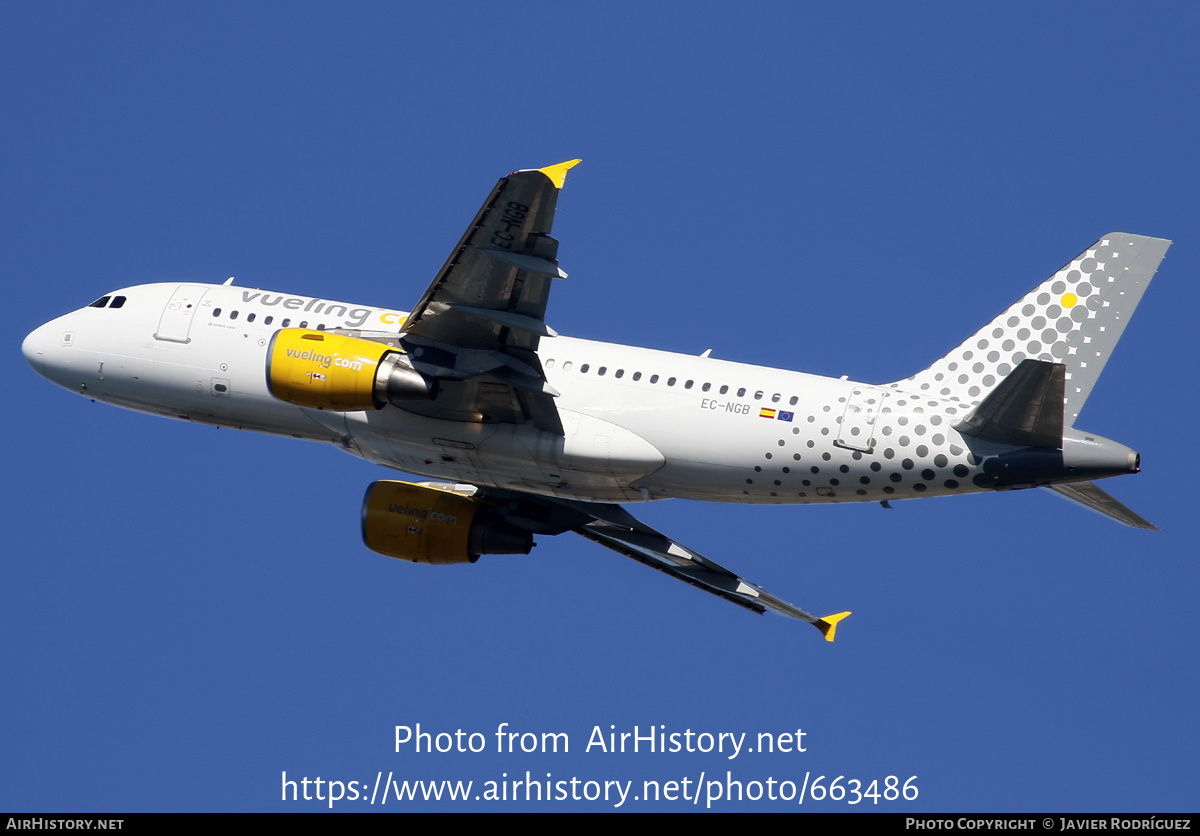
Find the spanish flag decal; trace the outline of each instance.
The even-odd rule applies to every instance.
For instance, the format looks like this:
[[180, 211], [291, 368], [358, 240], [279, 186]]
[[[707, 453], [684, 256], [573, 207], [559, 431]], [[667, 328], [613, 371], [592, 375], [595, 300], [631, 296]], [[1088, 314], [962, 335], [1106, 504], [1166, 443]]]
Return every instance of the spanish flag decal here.
[[760, 417], [770, 419], [774, 419], [776, 414], [776, 410], [772, 408], [762, 408], [760, 411]]

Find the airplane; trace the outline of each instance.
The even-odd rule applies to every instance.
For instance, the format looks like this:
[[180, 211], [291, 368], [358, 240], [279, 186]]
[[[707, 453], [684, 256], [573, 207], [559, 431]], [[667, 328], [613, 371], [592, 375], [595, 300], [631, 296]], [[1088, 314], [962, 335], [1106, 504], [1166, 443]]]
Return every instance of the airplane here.
[[38, 374], [89, 399], [178, 419], [331, 443], [370, 461], [429, 481], [376, 480], [366, 491], [360, 519], [364, 544], [382, 555], [425, 564], [474, 563], [481, 555], [530, 553], [536, 536], [572, 532], [758, 614], [770, 611], [814, 624], [830, 642], [848, 611], [817, 618], [635, 518], [621, 504], [673, 498], [756, 504], [873, 502], [1042, 487], [1125, 525], [1156, 528], [1095, 485], [1095, 480], [1140, 471], [1140, 455], [1124, 445], [1074, 427], [1077, 417], [1171, 242], [1127, 233], [1108, 233], [935, 363], [902, 381], [871, 384], [689, 355], [560, 336], [545, 321], [549, 291], [565, 274], [551, 233], [557, 201], [574, 161], [511, 173], [499, 181], [411, 312], [220, 284], [178, 281], [121, 288], [37, 328], [23, 340], [23, 356]]

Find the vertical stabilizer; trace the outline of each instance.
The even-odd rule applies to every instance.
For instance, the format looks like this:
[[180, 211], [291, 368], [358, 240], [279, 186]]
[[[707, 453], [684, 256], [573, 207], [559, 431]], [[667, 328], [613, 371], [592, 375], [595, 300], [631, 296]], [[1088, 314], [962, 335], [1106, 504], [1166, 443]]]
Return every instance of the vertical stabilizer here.
[[1065, 366], [1064, 426], [1071, 428], [1171, 242], [1127, 233], [1109, 233], [925, 371], [891, 386], [977, 404], [1027, 358]]

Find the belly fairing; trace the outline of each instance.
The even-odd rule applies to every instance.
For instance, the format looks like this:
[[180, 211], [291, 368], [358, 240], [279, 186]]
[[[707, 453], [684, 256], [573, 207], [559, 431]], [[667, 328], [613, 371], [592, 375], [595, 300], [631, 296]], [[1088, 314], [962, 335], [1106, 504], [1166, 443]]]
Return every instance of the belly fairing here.
[[625, 501], [643, 498], [630, 484], [658, 470], [664, 463], [663, 455], [641, 437], [610, 422], [566, 410], [559, 410], [565, 433], [563, 437], [525, 425], [440, 421], [390, 407], [380, 411], [347, 414], [347, 423], [362, 455], [370, 460], [410, 472], [469, 483], [556, 496], [597, 501]]

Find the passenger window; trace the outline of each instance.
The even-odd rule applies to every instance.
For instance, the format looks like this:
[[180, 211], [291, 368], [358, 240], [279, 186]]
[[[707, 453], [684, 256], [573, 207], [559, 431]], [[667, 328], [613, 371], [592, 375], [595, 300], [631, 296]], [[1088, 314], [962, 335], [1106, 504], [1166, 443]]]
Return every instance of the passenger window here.
[[759, 390], [755, 392], [754, 399], [756, 400], [760, 400], [762, 399], [764, 394], [762, 390]]
[[235, 321], [238, 317], [238, 311], [234, 311], [230, 313], [230, 319]]
[[590, 367], [590, 365], [585, 363], [580, 368], [580, 372], [583, 373], [587, 373]]
[[669, 386], [674, 386], [676, 382], [676, 377], [672, 377], [668, 379], [667, 384]]
[[737, 396], [740, 397], [744, 397], [746, 393], [746, 389], [744, 388], [739, 388], [737, 392]]
[[572, 369], [573, 365], [572, 361], [565, 361], [563, 365], [563, 371], [569, 371]]
[[659, 376], [660, 375], [655, 374], [650, 377], [650, 383], [654, 384], [658, 382]]
[[250, 313], [247, 317], [247, 322], [252, 322], [256, 319], [256, 314], [254, 313]]
[[286, 328], [290, 326], [290, 318], [286, 318], [282, 320], [281, 327]]
[[778, 393], [773, 394], [771, 399], [773, 403], [778, 403], [781, 399], [781, 395]]
[[127, 297], [119, 295], [114, 297], [109, 307], [113, 309], [120, 308], [124, 305]]
[[301, 321], [298, 327], [303, 328], [307, 328], [308, 326], [308, 322], [306, 321]]
[[789, 404], [792, 405], [796, 405], [798, 402], [798, 397], [796, 396], [792, 396], [789, 400]]
[[640, 371], [636, 372], [632, 375], [632, 379], [635, 381], [639, 381], [642, 377], [642, 373]]
[[694, 384], [694, 380], [687, 380], [685, 383], [685, 389], [690, 389], [692, 388]]
[[273, 320], [273, 316], [267, 316], [264, 320], [264, 325], [268, 325], [272, 324]]
[[719, 393], [723, 395], [727, 393], [729, 389], [728, 385], [722, 385], [719, 390]]
[[221, 315], [222, 309], [220, 308], [216, 308], [213, 310], [213, 314], [214, 318], [218, 317]]
[[615, 377], [618, 378], [622, 378], [624, 374], [624, 370], [622, 369], [618, 369], [615, 373]]
[[702, 386], [702, 391], [706, 392], [710, 391], [711, 387], [711, 383], [707, 382], [705, 382]]
[[325, 330], [325, 324], [321, 323], [316, 326], [317, 331], [318, 330], [323, 331]]
[[555, 364], [555, 359], [548, 359], [545, 364], [546, 369], [553, 369]]
[[602, 376], [606, 374], [607, 369], [605, 366], [600, 366], [597, 372], [598, 376]]

